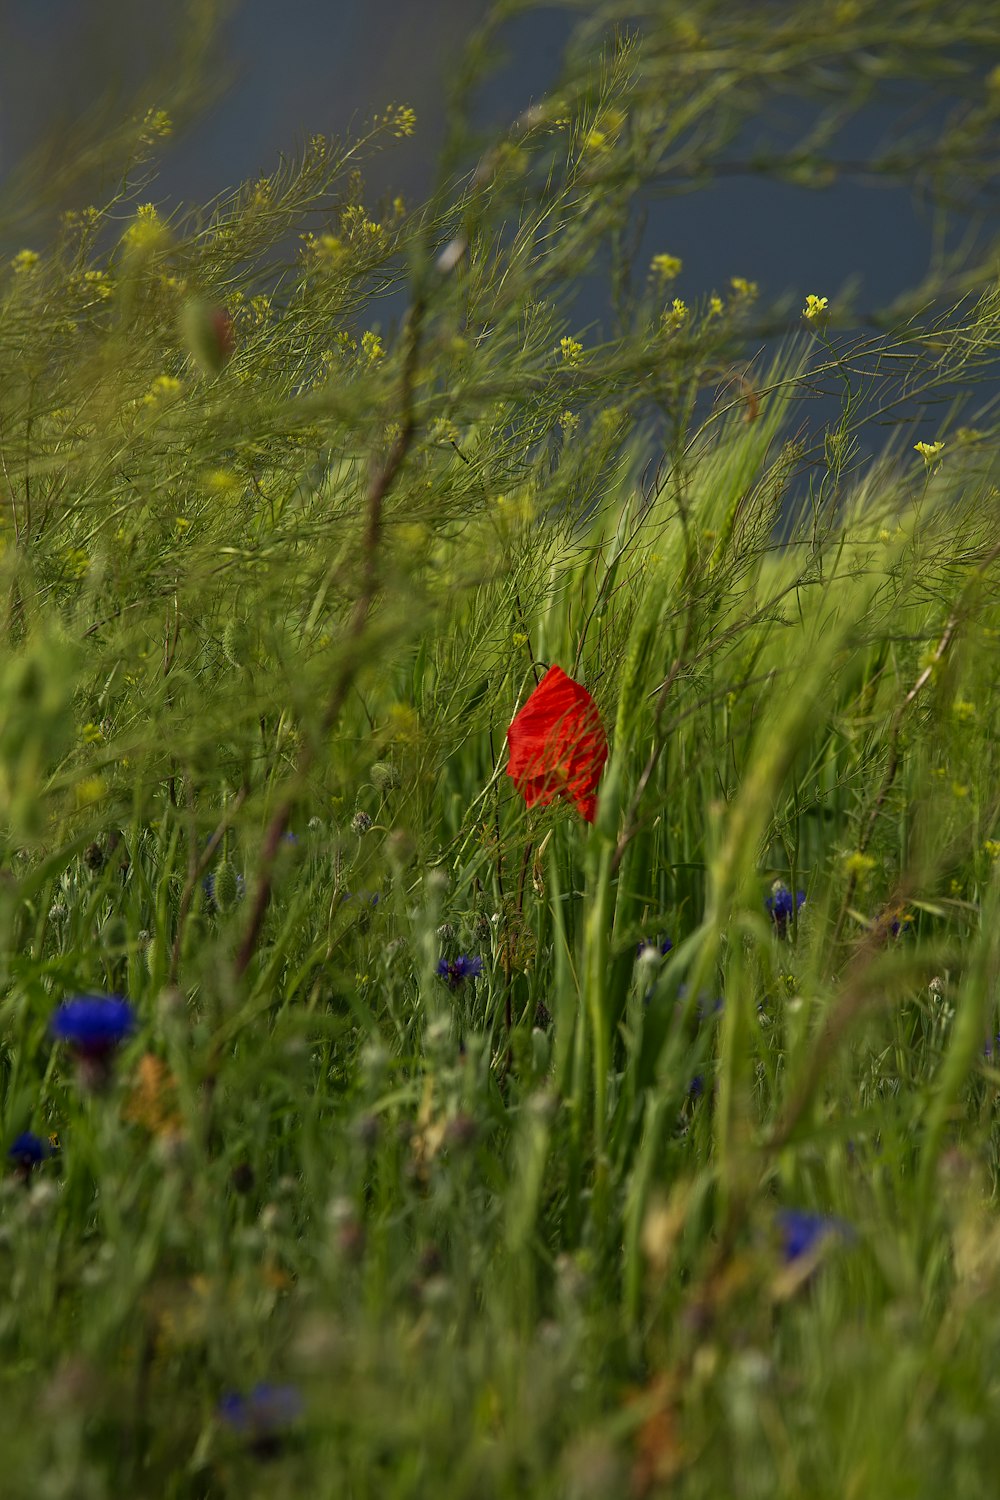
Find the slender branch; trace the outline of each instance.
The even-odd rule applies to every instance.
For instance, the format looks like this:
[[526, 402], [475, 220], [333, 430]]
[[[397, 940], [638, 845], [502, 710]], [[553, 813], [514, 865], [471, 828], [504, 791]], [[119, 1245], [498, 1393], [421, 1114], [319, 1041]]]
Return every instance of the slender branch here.
[[[935, 670], [949, 648], [959, 623], [958, 612], [951, 615], [929, 661], [896, 709], [889, 729], [889, 755], [883, 778], [869, 812], [859, 840], [858, 851], [862, 856], [866, 852], [897, 774], [901, 758], [900, 736], [905, 715], [920, 693], [932, 678]], [[841, 906], [834, 934], [834, 945], [839, 941], [857, 889], [858, 875], [852, 870]]]
[[239, 791], [209, 840], [200, 858], [192, 862], [186, 883], [181, 895], [178, 912], [176, 933], [172, 950], [169, 976], [171, 984], [176, 982], [179, 969], [184, 930], [194, 896], [201, 881], [234, 819], [246, 798], [248, 789], [244, 786]]
[[[346, 647], [356, 646], [365, 631], [377, 592], [379, 580], [378, 554], [382, 538], [384, 502], [407, 457], [415, 433], [414, 393], [425, 303], [423, 293], [416, 295], [407, 324], [408, 339], [401, 382], [402, 421], [384, 461], [373, 468], [367, 494], [362, 542], [361, 585], [349, 618], [346, 633]], [[347, 648], [316, 735], [303, 743], [296, 769], [266, 829], [258, 862], [257, 881], [249, 920], [234, 963], [237, 978], [245, 974], [254, 955], [272, 893], [274, 863], [295, 804], [295, 800], [317, 754], [317, 748], [340, 717], [358, 671], [361, 653]]]

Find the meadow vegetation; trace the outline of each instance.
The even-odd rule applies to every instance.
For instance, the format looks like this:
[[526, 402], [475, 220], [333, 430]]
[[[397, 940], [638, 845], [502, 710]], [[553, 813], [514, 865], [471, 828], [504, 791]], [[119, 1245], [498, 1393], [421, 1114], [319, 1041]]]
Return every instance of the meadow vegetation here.
[[[473, 130], [475, 91], [511, 5], [484, 27], [458, 80], [438, 186], [423, 206], [365, 196], [364, 160], [420, 126], [406, 105], [383, 106], [357, 139], [318, 139], [208, 208], [170, 215], [157, 206], [153, 163], [197, 89], [184, 67], [105, 141], [68, 143], [54, 186], [26, 172], [6, 210], [0, 334], [0, 1122], [10, 1171], [0, 1188], [0, 1491], [14, 1497], [621, 1497], [926, 1496], [990, 1493], [1000, 1406], [998, 974], [1000, 970], [1000, 544], [995, 385], [1000, 313], [995, 244], [984, 236], [886, 309], [861, 309], [833, 287], [767, 306], [734, 256], [731, 284], [694, 298], [670, 244], [638, 264], [633, 239], [646, 193], [678, 193], [733, 165], [819, 189], [840, 172], [837, 132], [867, 104], [901, 97], [900, 127], [857, 170], [922, 182], [929, 200], [968, 212], [991, 206], [1000, 119], [1000, 20], [986, 3], [587, 5], [558, 87], [494, 139]], [[570, 795], [528, 805], [507, 769], [507, 727], [552, 664], [591, 693], [610, 745], [592, 823]], [[792, 102], [809, 127], [743, 154], [748, 131]], [[580, 327], [578, 291], [601, 287], [602, 323]], [[114, 994], [129, 1004], [109, 1015], [66, 1002]], [[934, 107], [914, 124], [907, 87]]]

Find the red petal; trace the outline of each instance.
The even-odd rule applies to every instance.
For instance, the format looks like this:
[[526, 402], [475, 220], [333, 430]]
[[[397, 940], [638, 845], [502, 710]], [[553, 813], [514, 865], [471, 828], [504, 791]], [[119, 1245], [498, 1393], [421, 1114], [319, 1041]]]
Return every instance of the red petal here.
[[551, 667], [515, 717], [507, 732], [510, 755], [507, 770], [530, 807], [541, 801], [544, 806], [557, 795], [570, 797], [586, 820], [593, 822], [596, 810], [596, 788], [608, 754], [607, 740], [596, 705], [587, 690], [568, 676], [557, 666]]

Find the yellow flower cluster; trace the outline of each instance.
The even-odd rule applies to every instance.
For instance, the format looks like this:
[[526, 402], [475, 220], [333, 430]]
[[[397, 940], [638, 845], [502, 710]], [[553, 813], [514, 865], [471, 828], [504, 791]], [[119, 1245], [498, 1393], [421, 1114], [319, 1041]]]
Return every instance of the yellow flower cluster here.
[[669, 308], [665, 310], [661, 316], [661, 330], [668, 332], [675, 331], [685, 324], [689, 316], [689, 309], [682, 298], [674, 298]]
[[459, 427], [451, 419], [443, 418], [437, 418], [432, 423], [428, 431], [428, 442], [432, 444], [446, 444], [451, 445], [457, 443], [460, 437]]
[[339, 237], [329, 233], [325, 233], [317, 236], [310, 233], [304, 236], [305, 252], [318, 266], [328, 270], [334, 268], [342, 261], [344, 254], [344, 243]]
[[370, 365], [377, 363], [385, 356], [385, 348], [378, 334], [371, 331], [367, 331], [362, 334], [361, 341], [361, 353]]
[[387, 239], [382, 225], [371, 219], [362, 205], [350, 205], [340, 216], [341, 229], [354, 244], [360, 241], [377, 248]]
[[564, 361], [571, 366], [577, 366], [582, 362], [583, 354], [583, 345], [569, 336], [560, 339], [560, 349]]
[[383, 115], [375, 115], [375, 125], [387, 128], [398, 138], [410, 137], [414, 134], [417, 122], [417, 117], [414, 109], [410, 105], [396, 104], [390, 104]]
[[72, 579], [78, 581], [87, 574], [90, 564], [89, 556], [84, 549], [69, 547], [64, 550], [63, 559], [67, 575]]
[[828, 310], [829, 305], [828, 298], [807, 293], [806, 302], [802, 315], [809, 321], [817, 321], [824, 317]]
[[205, 476], [205, 485], [212, 493], [224, 497], [231, 497], [240, 488], [240, 482], [238, 478], [232, 471], [224, 469], [215, 469], [208, 472]]
[[98, 299], [107, 300], [111, 298], [113, 291], [111, 280], [107, 272], [100, 270], [90, 270], [83, 273], [83, 281], [88, 289], [95, 294]]
[[664, 283], [675, 279], [681, 272], [683, 268], [683, 262], [679, 257], [666, 253], [660, 253], [653, 257], [650, 264], [650, 271]]
[[165, 246], [169, 238], [167, 230], [153, 204], [148, 203], [138, 206], [135, 218], [126, 230], [123, 237], [125, 245], [133, 252], [153, 252]]
[[164, 374], [161, 374], [154, 379], [150, 389], [143, 398], [144, 405], [157, 405], [171, 400], [179, 396], [183, 389], [182, 383], [178, 378]]
[[81, 808], [92, 806], [102, 800], [106, 793], [106, 784], [100, 776], [86, 777], [76, 784], [74, 791], [77, 806]]
[[165, 138], [171, 135], [173, 130], [173, 124], [170, 116], [165, 110], [152, 108], [147, 111], [144, 119], [142, 129], [142, 138], [149, 143], [156, 138]]
[[914, 444], [914, 449], [924, 460], [927, 465], [932, 465], [939, 457], [945, 446], [944, 441], [937, 441], [931, 444], [921, 441]]

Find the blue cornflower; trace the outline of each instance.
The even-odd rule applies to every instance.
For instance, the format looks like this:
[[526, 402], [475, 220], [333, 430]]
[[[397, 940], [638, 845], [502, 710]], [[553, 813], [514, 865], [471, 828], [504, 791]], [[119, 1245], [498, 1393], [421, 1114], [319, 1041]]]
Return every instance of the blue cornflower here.
[[804, 891], [798, 890], [793, 894], [783, 881], [777, 879], [772, 886], [771, 893], [765, 900], [765, 906], [770, 915], [780, 939], [786, 937], [788, 919], [803, 906], [806, 898]]
[[844, 1239], [852, 1239], [854, 1231], [850, 1225], [838, 1218], [795, 1209], [783, 1209], [776, 1214], [775, 1221], [779, 1232], [784, 1260], [789, 1263], [809, 1254], [825, 1237], [834, 1236]]
[[26, 1131], [18, 1135], [8, 1149], [7, 1156], [18, 1173], [26, 1177], [32, 1169], [52, 1155], [52, 1148], [49, 1143], [30, 1131]]
[[56, 1040], [67, 1043], [80, 1058], [103, 1059], [113, 1052], [135, 1028], [135, 1012], [129, 1001], [118, 995], [109, 996], [88, 994], [74, 997], [60, 1005], [50, 1018], [50, 1032]]
[[230, 1429], [246, 1440], [250, 1448], [262, 1456], [275, 1452], [286, 1433], [304, 1414], [304, 1401], [298, 1389], [291, 1385], [275, 1385], [261, 1381], [246, 1395], [232, 1391], [223, 1396], [218, 1407], [218, 1416]]
[[444, 957], [439, 960], [436, 972], [448, 985], [452, 991], [458, 990], [466, 980], [474, 981], [481, 976], [483, 969], [482, 957], [477, 956], [460, 955], [451, 961]]

